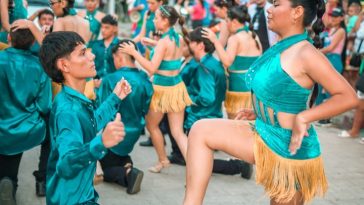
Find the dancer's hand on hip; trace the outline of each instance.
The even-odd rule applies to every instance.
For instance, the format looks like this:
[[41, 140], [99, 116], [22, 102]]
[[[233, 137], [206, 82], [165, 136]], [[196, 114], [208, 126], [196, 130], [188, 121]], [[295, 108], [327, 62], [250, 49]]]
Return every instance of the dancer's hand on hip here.
[[291, 155], [295, 155], [300, 148], [302, 143], [303, 137], [305, 137], [309, 136], [308, 131], [310, 125], [298, 114], [299, 115], [296, 115], [292, 129], [292, 133], [291, 140], [289, 147], [289, 152], [290, 150]]

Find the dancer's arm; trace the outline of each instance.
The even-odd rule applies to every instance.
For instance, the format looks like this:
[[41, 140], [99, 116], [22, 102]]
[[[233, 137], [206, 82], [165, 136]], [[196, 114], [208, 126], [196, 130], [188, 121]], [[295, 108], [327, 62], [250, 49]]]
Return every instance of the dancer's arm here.
[[44, 34], [38, 29], [32, 21], [25, 19], [19, 19], [21, 20], [16, 20], [11, 26], [12, 29], [14, 29], [14, 31], [20, 29], [29, 29], [32, 33], [35, 38], [39, 44], [40, 45], [42, 45], [42, 42], [44, 38]]
[[226, 51], [221, 43], [217, 38], [215, 33], [210, 30], [205, 28], [203, 32], [202, 30], [203, 37], [209, 39], [214, 45], [217, 53], [219, 57], [225, 68], [226, 68], [230, 67], [233, 62], [237, 52], [238, 46], [238, 40], [235, 35], [229, 38]]
[[146, 12], [143, 19], [143, 23], [139, 34], [134, 38], [133, 39], [134, 42], [137, 43], [141, 41], [144, 36], [145, 38], [146, 34], [146, 27], [147, 19], [148, 15], [146, 14], [149, 12]]
[[162, 61], [165, 54], [167, 43], [163, 40], [159, 40], [156, 47], [155, 48], [155, 53], [152, 59], [148, 60], [144, 57], [135, 49], [134, 45], [127, 43], [123, 43], [120, 47], [119, 49], [123, 52], [128, 54], [134, 57], [137, 62], [151, 75], [153, 75], [158, 69]]
[[315, 50], [311, 47], [306, 46], [300, 53], [300, 60], [303, 64], [303, 71], [307, 77], [316, 83], [320, 84], [332, 96], [322, 104], [301, 112], [296, 117], [293, 125], [290, 149], [291, 154], [295, 154], [301, 145], [302, 139], [306, 134], [307, 137], [307, 131], [311, 123], [318, 120], [330, 118], [348, 110], [355, 108], [358, 104], [358, 99], [353, 89], [350, 85], [332, 66], [325, 56], [317, 50]]
[[[59, 156], [59, 161], [57, 162], [56, 169], [57, 173], [63, 178], [68, 179], [74, 178], [81, 170], [105, 156], [107, 152], [107, 148], [111, 147], [119, 143], [125, 135], [124, 127], [120, 119], [120, 114], [118, 114], [114, 121], [109, 123], [102, 134], [97, 136], [87, 143], [84, 143], [84, 138], [82, 134], [81, 122], [77, 115], [77, 113], [71, 110], [64, 110], [55, 115], [57, 129], [59, 134], [56, 137], [54, 147], [58, 150]], [[85, 121], [90, 119], [80, 119]], [[87, 137], [93, 137], [92, 135]]]
[[8, 9], [9, 1], [7, 0], [1, 0], [0, 3], [0, 7], [1, 11], [0, 9], [1, 19], [1, 26], [8, 32], [10, 32], [10, 27], [11, 29], [9, 21], [9, 13]]

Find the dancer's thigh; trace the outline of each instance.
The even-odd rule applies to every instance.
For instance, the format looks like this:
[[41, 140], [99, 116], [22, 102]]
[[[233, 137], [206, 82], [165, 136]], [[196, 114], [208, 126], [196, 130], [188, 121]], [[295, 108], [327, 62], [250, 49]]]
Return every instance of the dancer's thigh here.
[[228, 154], [245, 161], [254, 164], [254, 133], [251, 128], [251, 125], [246, 121], [242, 121], [223, 119], [205, 119], [199, 121], [194, 124], [190, 132], [189, 137], [189, 144], [196, 140], [204, 140], [207, 145], [210, 149], [223, 151]]

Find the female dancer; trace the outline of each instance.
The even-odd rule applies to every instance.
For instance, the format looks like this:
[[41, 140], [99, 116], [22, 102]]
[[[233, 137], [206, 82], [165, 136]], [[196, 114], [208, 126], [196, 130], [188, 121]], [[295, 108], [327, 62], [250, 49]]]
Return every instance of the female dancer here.
[[98, 10], [100, 0], [85, 0], [84, 3], [86, 8], [86, 12], [85, 10], [80, 10], [78, 13], [78, 15], [85, 19], [89, 21], [90, 26], [90, 30], [92, 34], [90, 41], [97, 40], [101, 29], [101, 20], [106, 14]]
[[160, 129], [159, 124], [163, 117], [164, 113], [167, 113], [170, 126], [171, 132], [177, 143], [184, 157], [186, 157], [187, 147], [187, 138], [183, 131], [183, 124], [185, 107], [192, 104], [191, 100], [188, 95], [187, 90], [179, 74], [179, 70], [181, 66], [181, 59], [183, 51], [183, 41], [173, 28], [178, 19], [184, 33], [188, 32], [183, 28], [184, 20], [172, 6], [160, 6], [156, 13], [155, 20], [155, 28], [163, 33], [155, 48], [153, 57], [150, 62], [135, 50], [134, 46], [127, 44], [121, 46], [122, 51], [134, 57], [141, 65], [145, 69], [152, 75], [154, 74], [153, 84], [154, 92], [151, 102], [150, 109], [146, 117], [146, 124], [151, 136], [153, 144], [158, 154], [159, 161], [155, 166], [150, 168], [149, 171], [158, 173], [165, 167], [169, 166], [170, 162], [167, 158], [162, 134]]
[[[247, 162], [256, 164], [256, 177], [257, 183], [262, 184], [271, 199], [271, 204], [300, 204], [310, 201], [316, 194], [323, 195], [327, 189], [327, 184], [322, 161], [319, 141], [315, 130], [310, 124], [314, 121], [339, 114], [356, 106], [358, 101], [353, 90], [346, 80], [335, 71], [329, 62], [311, 43], [305, 27], [310, 26], [313, 20], [317, 19], [313, 26], [315, 33], [315, 46], [320, 46], [318, 35], [323, 29], [322, 19], [325, 9], [325, 0], [274, 0], [274, 6], [268, 9], [268, 22], [269, 28], [278, 34], [281, 40], [264, 53], [250, 68], [247, 74], [246, 83], [252, 93], [253, 104], [254, 110], [245, 110], [238, 114], [237, 119], [256, 120], [255, 126], [245, 121], [221, 120], [201, 120], [194, 125], [189, 135], [187, 163], [187, 188], [184, 201], [185, 205], [197, 205], [202, 203], [211, 172], [214, 150], [221, 150]], [[308, 108], [307, 103], [313, 104], [311, 96], [315, 83], [320, 84], [333, 96], [319, 106]]]
[[228, 90], [226, 94], [225, 105], [229, 120], [230, 119], [235, 119], [236, 113], [244, 108], [252, 109], [250, 91], [246, 88], [245, 79], [246, 73], [253, 62], [261, 55], [262, 51], [261, 47], [255, 34], [251, 23], [250, 22], [250, 17], [248, 11], [248, 9], [245, 5], [232, 7], [228, 11], [226, 20], [229, 32], [233, 34], [229, 37], [227, 45], [226, 52], [222, 44], [217, 39], [216, 35], [210, 30], [206, 29], [204, 33], [204, 36], [214, 43], [217, 53], [221, 61], [227, 70], [229, 83]]
[[152, 37], [152, 33], [156, 31], [154, 22], [153, 22], [155, 17], [155, 13], [160, 6], [163, 5], [164, 1], [165, 0], [149, 0], [148, 2], [148, 6], [149, 10], [145, 13], [141, 30], [139, 34], [132, 40], [137, 43], [139, 42], [145, 37], [151, 38]]
[[0, 9], [1, 18], [0, 16], [1, 22], [1, 26], [4, 31], [0, 33], [0, 42], [7, 43], [7, 37], [8, 33], [10, 30], [11, 25], [15, 20], [22, 19], [26, 19], [28, 13], [23, 0], [2, 0], [0, 4], [1, 11]]
[[227, 24], [225, 20], [227, 16], [228, 9], [231, 7], [239, 5], [233, 0], [215, 0], [213, 5], [215, 10], [215, 14], [218, 18], [222, 19], [221, 20], [218, 27], [220, 29], [213, 31], [219, 33], [219, 40], [223, 46], [225, 46], [227, 42], [227, 40], [230, 34], [228, 27], [227, 29]]

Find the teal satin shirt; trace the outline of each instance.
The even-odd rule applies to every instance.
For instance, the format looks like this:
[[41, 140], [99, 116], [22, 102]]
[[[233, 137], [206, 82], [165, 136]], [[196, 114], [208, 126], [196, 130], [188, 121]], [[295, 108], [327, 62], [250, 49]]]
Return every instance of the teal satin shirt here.
[[152, 33], [156, 31], [155, 25], [153, 21], [154, 21], [155, 16], [155, 12], [150, 12], [148, 18], [147, 16], [146, 29], [146, 37], [150, 38]]
[[189, 130], [195, 122], [201, 119], [208, 118], [222, 118], [222, 103], [225, 99], [226, 85], [226, 79], [223, 66], [222, 66], [221, 62], [216, 59], [210, 54], [206, 54], [201, 60], [200, 66], [197, 70], [195, 76], [192, 77], [189, 93], [191, 99], [194, 103], [190, 108], [186, 110], [187, 114], [187, 119], [185, 120], [184, 127]]
[[8, 155], [12, 155], [20, 153], [30, 149], [38, 145], [43, 141], [45, 134], [45, 122], [43, 118], [50, 111], [52, 94], [51, 91], [51, 82], [41, 66], [37, 57], [33, 56], [29, 50], [19, 50], [11, 47], [0, 52], [0, 114], [0, 154]]
[[123, 77], [128, 81], [132, 88], [133, 92], [128, 95], [121, 103], [118, 111], [121, 115], [122, 121], [124, 123], [126, 135], [123, 141], [116, 146], [110, 149], [111, 151], [118, 155], [122, 156], [126, 156], [131, 153], [133, 149], [135, 144], [139, 138], [144, 127], [143, 121], [149, 109], [151, 98], [153, 94], [153, 88], [148, 76], [144, 71], [139, 70], [136, 68], [123, 67], [112, 73], [103, 78], [102, 83], [99, 90], [99, 101], [102, 102], [106, 100], [108, 96], [112, 93], [115, 86], [120, 80]]
[[118, 109], [121, 101], [115, 94], [111, 94], [96, 110], [93, 102], [77, 91], [64, 85], [62, 91], [55, 97], [49, 121], [51, 138], [51, 150], [48, 162], [46, 198], [48, 205], [62, 205], [79, 204], [87, 202], [97, 202], [98, 196], [93, 186], [93, 182], [96, 166], [96, 161], [104, 157], [107, 151], [102, 142], [101, 135], [96, 135], [107, 123], [113, 120]]
[[[273, 151], [281, 157], [292, 159], [309, 159], [317, 157], [321, 155], [320, 144], [315, 129], [311, 126], [308, 131], [309, 136], [303, 138], [301, 147], [293, 157], [289, 151], [289, 146], [292, 134], [292, 130], [286, 129], [281, 127], [277, 117], [277, 113], [282, 112], [286, 113], [297, 114], [307, 109], [312, 90], [304, 88], [295, 82], [282, 68], [280, 60], [280, 54], [293, 45], [301, 41], [310, 40], [306, 32], [305, 33], [289, 37], [278, 42], [264, 53], [250, 68], [246, 78], [247, 85], [251, 90], [253, 94], [253, 106], [257, 116], [255, 128], [263, 140], [269, 147]], [[273, 116], [269, 115], [269, 109], [273, 110]]]
[[112, 53], [112, 48], [117, 45], [119, 41], [117, 37], [115, 37], [111, 43], [108, 48], [105, 47], [104, 40], [99, 40], [90, 42], [88, 46], [88, 47], [92, 49], [92, 52], [95, 56], [95, 65], [97, 72], [97, 76], [95, 77], [102, 78], [106, 75], [115, 71], [116, 69], [114, 65], [114, 63]]
[[92, 41], [97, 40], [101, 29], [101, 24], [95, 17], [98, 11], [98, 9], [96, 9], [92, 12], [86, 11], [86, 14], [85, 19], [89, 21], [90, 26], [90, 30], [92, 34], [90, 41]]
[[188, 93], [190, 93], [189, 88], [191, 84], [191, 82], [196, 74], [197, 68], [198, 70], [200, 66], [198, 62], [193, 58], [183, 64], [181, 69], [180, 74], [182, 78], [182, 79], [186, 86], [188, 91]]

